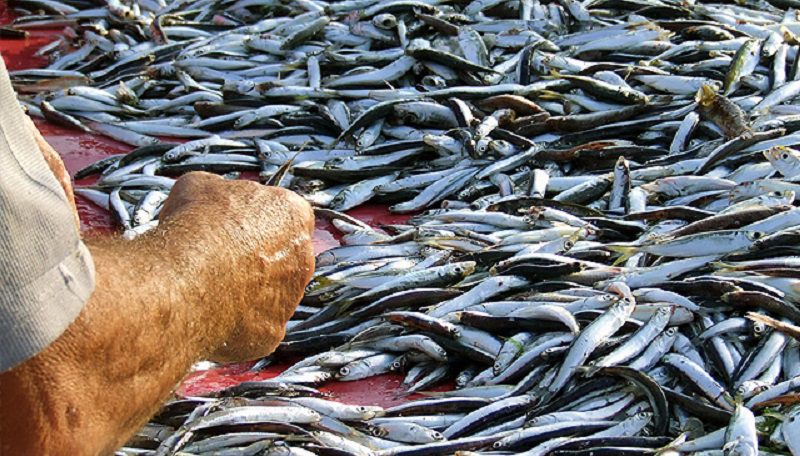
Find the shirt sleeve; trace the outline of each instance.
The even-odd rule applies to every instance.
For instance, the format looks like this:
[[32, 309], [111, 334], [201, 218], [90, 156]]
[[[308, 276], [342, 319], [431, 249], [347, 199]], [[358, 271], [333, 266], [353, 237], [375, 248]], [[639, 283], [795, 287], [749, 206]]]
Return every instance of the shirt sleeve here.
[[94, 289], [94, 267], [90, 254], [81, 241], [66, 195], [47, 165], [28, 127], [28, 122], [15, 96], [2, 57], [0, 57], [0, 372], [10, 369], [33, 356], [59, 337], [78, 315]]

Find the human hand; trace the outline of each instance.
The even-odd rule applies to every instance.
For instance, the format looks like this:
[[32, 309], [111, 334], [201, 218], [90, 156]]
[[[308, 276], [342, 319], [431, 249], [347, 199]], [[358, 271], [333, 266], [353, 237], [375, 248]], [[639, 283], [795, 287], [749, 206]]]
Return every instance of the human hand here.
[[175, 223], [183, 227], [187, 238], [198, 250], [205, 279], [211, 281], [205, 289], [210, 292], [201, 309], [215, 325], [209, 338], [208, 356], [215, 361], [230, 362], [254, 359], [271, 353], [283, 338], [286, 324], [296, 308], [313, 273], [314, 259], [312, 241], [314, 219], [312, 207], [297, 194], [279, 187], [266, 187], [252, 181], [226, 181], [213, 174], [196, 172], [186, 174], [177, 181], [160, 215], [161, 224], [170, 230], [170, 236], [176, 236]]

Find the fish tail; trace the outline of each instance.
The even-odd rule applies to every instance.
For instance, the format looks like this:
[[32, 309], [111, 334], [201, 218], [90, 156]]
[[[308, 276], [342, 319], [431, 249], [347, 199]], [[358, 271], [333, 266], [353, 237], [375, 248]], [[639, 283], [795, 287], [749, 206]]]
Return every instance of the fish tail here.
[[610, 244], [606, 246], [606, 247], [613, 252], [621, 254], [620, 256], [612, 265], [616, 266], [623, 263], [632, 256], [638, 252], [637, 247], [632, 246], [620, 245], [616, 245]]
[[544, 90], [540, 92], [539, 92], [537, 96], [542, 99], [549, 100], [559, 100], [563, 99], [563, 94], [561, 94], [557, 92], [549, 90]]
[[320, 277], [312, 279], [306, 289], [306, 294], [334, 284], [336, 283], [335, 281], [330, 279], [327, 277]]

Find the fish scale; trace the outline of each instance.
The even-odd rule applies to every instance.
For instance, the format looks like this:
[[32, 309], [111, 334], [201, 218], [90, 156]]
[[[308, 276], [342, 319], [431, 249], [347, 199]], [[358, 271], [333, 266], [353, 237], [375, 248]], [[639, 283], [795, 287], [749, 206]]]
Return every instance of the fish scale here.
[[[157, 227], [156, 218], [177, 175], [198, 169], [221, 174], [260, 170], [262, 181], [294, 189], [319, 208], [318, 215], [335, 219], [348, 242], [317, 256], [318, 271], [278, 350], [258, 365], [291, 359], [294, 366], [273, 380], [244, 385], [203, 401], [172, 401], [117, 454], [222, 451], [226, 454], [295, 454], [432, 455], [489, 451], [510, 441], [516, 454], [646, 454], [654, 449], [739, 454], [770, 454], [762, 448], [797, 453], [797, 350], [800, 274], [795, 271], [799, 219], [792, 208], [800, 167], [800, 121], [796, 5], [782, 0], [673, 4], [654, 0], [581, 2], [401, 0], [183, 2], [142, 0], [114, 1], [93, 9], [79, 0], [33, 0], [25, 5], [45, 14], [21, 14], [12, 27], [30, 29], [72, 21], [79, 33], [61, 38], [71, 53], [47, 45], [40, 53], [52, 62], [49, 68], [11, 72], [11, 78], [28, 113], [74, 128], [93, 131], [138, 147], [130, 153], [88, 165], [79, 176], [100, 175], [96, 184], [76, 190], [117, 215], [127, 240]], [[291, 398], [321, 395], [312, 385], [375, 376], [386, 372], [411, 373], [420, 388], [456, 380], [464, 389], [364, 415], [324, 402]], [[369, 201], [388, 205], [392, 212], [417, 214], [408, 223], [367, 230], [339, 212]], [[594, 410], [608, 410], [600, 422], [557, 420]], [[691, 439], [673, 440], [680, 431], [692, 429]], [[160, 136], [192, 138], [176, 145]], [[538, 416], [551, 427], [536, 430]]]

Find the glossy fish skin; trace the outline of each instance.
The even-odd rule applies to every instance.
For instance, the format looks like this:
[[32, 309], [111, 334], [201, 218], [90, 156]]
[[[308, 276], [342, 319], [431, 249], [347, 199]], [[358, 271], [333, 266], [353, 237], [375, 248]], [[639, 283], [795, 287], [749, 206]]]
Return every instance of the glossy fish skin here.
[[583, 364], [594, 349], [607, 338], [614, 334], [622, 325], [635, 306], [635, 302], [632, 296], [622, 298], [610, 307], [607, 313], [605, 313], [590, 325], [583, 329], [573, 342], [563, 364], [553, 382], [547, 388], [548, 393], [552, 396], [560, 391], [579, 366]]
[[[587, 2], [392, 0], [301, 1], [239, 0], [223, 5], [201, 1], [141, 0], [90, 5], [72, 0], [43, 0], [19, 7], [15, 28], [68, 27], [78, 31], [41, 50], [51, 67], [11, 72], [13, 81], [29, 114], [121, 140], [139, 149], [86, 168], [79, 176], [101, 174], [95, 185], [77, 190], [78, 196], [113, 209], [127, 240], [152, 229], [176, 176], [200, 168], [233, 178], [243, 171], [261, 172], [262, 182], [286, 186], [308, 197], [342, 234], [341, 245], [318, 254], [317, 273], [278, 350], [257, 366], [293, 364], [273, 381], [231, 389], [220, 397], [174, 402], [120, 454], [200, 452], [290, 454], [434, 455], [459, 452], [492, 453], [494, 441], [516, 442], [525, 454], [651, 454], [655, 453], [744, 454], [796, 447], [795, 431], [800, 289], [796, 268], [798, 212], [793, 208], [800, 174], [797, 46], [799, 28], [792, 1], [723, 3]], [[411, 401], [386, 411], [333, 402], [305, 384], [362, 379], [395, 372], [407, 379], [398, 394]], [[366, 203], [384, 204], [412, 219], [373, 228], [342, 213]], [[424, 399], [406, 398], [408, 394], [446, 385], [457, 376], [458, 389]], [[309, 410], [321, 416], [315, 423], [297, 418]], [[285, 419], [260, 408], [287, 407]], [[162, 135], [188, 138], [184, 144], [170, 144]], [[672, 442], [682, 431], [691, 434], [686, 442]]]

